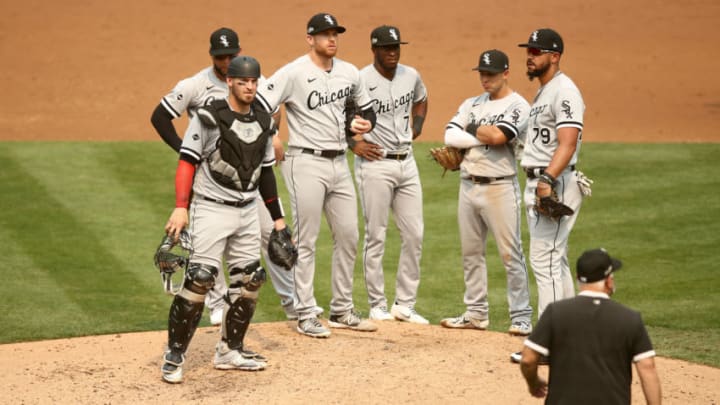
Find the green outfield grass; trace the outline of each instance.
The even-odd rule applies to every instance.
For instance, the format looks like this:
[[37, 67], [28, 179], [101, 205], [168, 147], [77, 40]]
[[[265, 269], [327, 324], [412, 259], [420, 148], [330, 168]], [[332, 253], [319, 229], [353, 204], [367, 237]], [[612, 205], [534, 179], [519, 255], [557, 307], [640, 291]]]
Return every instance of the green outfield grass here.
[[[174, 173], [177, 157], [160, 142], [118, 142], [94, 143], [66, 142], [20, 143], [0, 142], [0, 245], [3, 251], [0, 311], [3, 327], [0, 331], [0, 343], [108, 333], [165, 329], [170, 298], [162, 292], [158, 271], [153, 267], [152, 256], [162, 236], [162, 229], [174, 205]], [[586, 199], [571, 238], [571, 264], [584, 249], [602, 246], [625, 262], [617, 277], [618, 291], [614, 298], [642, 313], [659, 354], [720, 367], [720, 275], [718, 269], [720, 230], [720, 181], [716, 175], [720, 144], [585, 144], [582, 151], [580, 168], [595, 181], [592, 198]], [[435, 324], [442, 318], [464, 312], [462, 297], [464, 290], [456, 216], [458, 172], [441, 177], [442, 170], [427, 158], [427, 151], [438, 144], [417, 144], [416, 154], [423, 182], [425, 211], [425, 237], [418, 311]], [[488, 243], [491, 330], [504, 331], [508, 326], [505, 277], [493, 240]], [[315, 290], [319, 303], [327, 309], [330, 296], [330, 238], [326, 224], [319, 239]], [[265, 322], [285, 319], [270, 283], [263, 289], [254, 321]], [[394, 298], [394, 274], [398, 256], [399, 236], [391, 225], [385, 259], [387, 296]], [[356, 263], [354, 298], [358, 309], [367, 314], [368, 304], [361, 269]], [[534, 283], [531, 279], [533, 306], [537, 301]], [[524, 246], [527, 253], [528, 237], [524, 229]], [[281, 195], [286, 195], [281, 178]]]

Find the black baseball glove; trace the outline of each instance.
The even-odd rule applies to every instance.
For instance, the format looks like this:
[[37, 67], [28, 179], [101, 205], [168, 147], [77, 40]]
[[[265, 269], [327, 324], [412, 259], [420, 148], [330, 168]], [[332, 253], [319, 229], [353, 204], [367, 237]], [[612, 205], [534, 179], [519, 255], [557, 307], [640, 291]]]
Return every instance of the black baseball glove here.
[[273, 263], [282, 267], [288, 271], [292, 269], [298, 258], [298, 251], [292, 241], [292, 233], [288, 225], [280, 231], [273, 229], [268, 240], [268, 256]]
[[554, 219], [558, 219], [563, 216], [569, 216], [573, 214], [574, 210], [559, 201], [554, 188], [549, 196], [541, 197], [536, 197], [535, 209], [538, 214]]
[[348, 95], [345, 102], [345, 111], [344, 109], [345, 117], [345, 129], [346, 137], [351, 137], [355, 135], [351, 130], [351, 123], [356, 115], [362, 116], [362, 112], [355, 102], [352, 96]]
[[189, 259], [193, 250], [190, 236], [186, 230], [181, 231], [177, 241], [173, 237], [166, 234], [163, 238], [154, 255], [154, 263], [160, 272], [163, 285], [165, 292], [171, 295], [176, 295], [181, 286], [172, 284], [172, 275], [177, 271], [186, 269], [189, 263]]

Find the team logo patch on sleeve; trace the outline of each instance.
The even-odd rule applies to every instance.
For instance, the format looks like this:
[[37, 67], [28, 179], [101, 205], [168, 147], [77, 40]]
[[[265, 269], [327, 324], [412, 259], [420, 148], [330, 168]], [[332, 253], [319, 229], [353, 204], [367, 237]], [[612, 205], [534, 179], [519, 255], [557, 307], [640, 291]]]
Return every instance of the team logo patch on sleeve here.
[[568, 100], [563, 100], [561, 104], [562, 108], [562, 112], [565, 114], [567, 119], [571, 119], [573, 118], [573, 114], [570, 103]]

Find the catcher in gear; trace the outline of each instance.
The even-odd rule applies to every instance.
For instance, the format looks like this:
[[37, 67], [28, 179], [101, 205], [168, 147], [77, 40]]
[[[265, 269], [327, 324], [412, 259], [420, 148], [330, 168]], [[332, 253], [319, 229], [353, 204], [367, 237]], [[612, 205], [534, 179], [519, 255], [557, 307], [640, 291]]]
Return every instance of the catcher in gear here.
[[[174, 296], [168, 316], [168, 343], [161, 369], [163, 380], [170, 383], [182, 383], [185, 355], [202, 315], [205, 297], [222, 274], [226, 263], [229, 275], [229, 284], [225, 296], [220, 340], [216, 346], [213, 362], [215, 369], [257, 371], [267, 367], [267, 360], [262, 356], [245, 348], [244, 339], [255, 311], [259, 290], [266, 281], [266, 272], [260, 265], [261, 249], [260, 232], [258, 194], [274, 221], [274, 229], [282, 230], [286, 227], [282, 210], [277, 194], [276, 180], [272, 168], [276, 160], [271, 137], [276, 133], [274, 122], [268, 113], [254, 102], [261, 66], [253, 57], [237, 56], [230, 63], [227, 73], [228, 98], [214, 101], [199, 110], [189, 123], [181, 148], [175, 179], [175, 207], [165, 227], [168, 236], [176, 239], [189, 224], [194, 249], [185, 273], [182, 287]], [[164, 253], [157, 258], [163, 269], [175, 269], [182, 261], [163, 262]]]
[[269, 237], [268, 246], [268, 256], [273, 263], [282, 267], [287, 270], [291, 270], [298, 258], [298, 253], [297, 249], [292, 241], [292, 232], [288, 226], [280, 231], [273, 229]]
[[433, 159], [444, 168], [443, 177], [448, 170], [455, 171], [460, 170], [460, 166], [464, 157], [464, 149], [460, 149], [450, 146], [444, 146], [440, 148], [430, 148], [430, 154]]

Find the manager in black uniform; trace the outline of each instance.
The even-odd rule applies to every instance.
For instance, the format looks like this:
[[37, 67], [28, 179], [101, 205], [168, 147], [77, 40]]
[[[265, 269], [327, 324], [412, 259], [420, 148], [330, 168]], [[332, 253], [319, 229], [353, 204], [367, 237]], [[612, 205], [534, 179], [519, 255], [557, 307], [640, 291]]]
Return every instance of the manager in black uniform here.
[[[577, 261], [577, 276], [580, 292], [576, 297], [551, 303], [543, 313], [531, 335], [525, 341], [520, 364], [522, 373], [527, 382], [531, 395], [541, 398], [547, 395], [546, 404], [630, 404], [632, 375], [631, 364], [635, 363], [647, 404], [661, 404], [661, 389], [654, 361], [655, 352], [641, 317], [639, 313], [609, 299], [615, 290], [614, 272], [621, 267], [621, 262], [613, 258], [603, 249], [595, 249], [584, 252]], [[549, 356], [549, 383], [540, 378], [537, 371], [541, 356]]]

